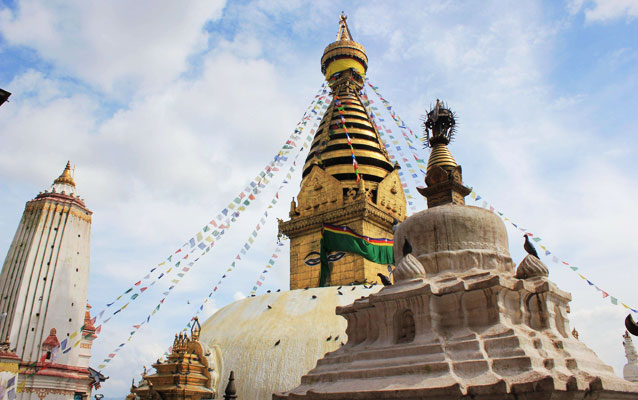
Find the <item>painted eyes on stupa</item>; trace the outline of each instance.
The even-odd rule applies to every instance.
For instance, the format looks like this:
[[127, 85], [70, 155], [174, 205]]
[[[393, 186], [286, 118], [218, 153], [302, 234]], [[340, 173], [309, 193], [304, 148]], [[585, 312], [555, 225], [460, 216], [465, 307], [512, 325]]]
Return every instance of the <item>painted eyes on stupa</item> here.
[[[315, 266], [321, 264], [320, 257], [320, 253], [316, 251], [312, 251], [306, 255], [304, 259], [304, 263], [309, 266]], [[344, 257], [346, 253], [341, 251], [335, 251], [337, 252], [332, 252], [328, 254], [327, 258], [329, 262], [335, 262], [339, 260]]]

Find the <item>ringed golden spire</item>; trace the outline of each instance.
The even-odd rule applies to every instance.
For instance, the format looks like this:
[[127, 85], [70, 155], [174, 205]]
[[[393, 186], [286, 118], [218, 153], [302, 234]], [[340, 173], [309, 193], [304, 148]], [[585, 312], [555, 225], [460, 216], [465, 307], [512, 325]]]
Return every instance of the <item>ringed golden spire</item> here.
[[64, 170], [60, 176], [56, 179], [55, 178], [54, 184], [66, 184], [70, 185], [74, 187], [76, 186], [71, 173], [71, 166], [70, 161], [68, 161]]

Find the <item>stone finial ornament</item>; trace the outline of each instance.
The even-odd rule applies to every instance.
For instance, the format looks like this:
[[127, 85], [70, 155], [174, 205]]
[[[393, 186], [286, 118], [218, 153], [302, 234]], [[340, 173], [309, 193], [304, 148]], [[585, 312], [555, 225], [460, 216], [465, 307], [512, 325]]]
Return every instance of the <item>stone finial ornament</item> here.
[[572, 336], [576, 339], [579, 340], [579, 334], [575, 327], [571, 332]]
[[547, 277], [549, 273], [548, 267], [538, 258], [532, 255], [527, 255], [521, 262], [517, 268], [515, 277], [521, 279], [528, 279], [536, 277]]
[[425, 277], [425, 270], [423, 266], [416, 257], [415, 258], [412, 254], [408, 254], [400, 260], [393, 272], [395, 283], [396, 284], [407, 280]]
[[638, 354], [631, 338], [627, 330], [623, 336], [623, 346], [625, 351], [625, 355], [627, 359], [627, 363], [623, 369], [623, 375], [624, 379], [634, 382], [638, 382]]
[[228, 400], [237, 399], [236, 388], [235, 389], [234, 378], [234, 371], [231, 371], [230, 374], [227, 386], [226, 385], [224, 396], [224, 400]]

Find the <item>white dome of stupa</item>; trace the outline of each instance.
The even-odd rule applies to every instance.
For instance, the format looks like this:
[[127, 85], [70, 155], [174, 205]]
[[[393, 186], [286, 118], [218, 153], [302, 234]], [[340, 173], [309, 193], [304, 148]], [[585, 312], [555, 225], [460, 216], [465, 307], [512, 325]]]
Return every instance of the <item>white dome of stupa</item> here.
[[200, 341], [212, 348], [218, 347], [221, 354], [221, 377], [217, 392], [222, 393], [231, 370], [235, 372], [235, 383], [239, 398], [253, 400], [272, 399], [272, 393], [287, 391], [299, 385], [301, 377], [314, 367], [317, 361], [326, 353], [336, 350], [347, 340], [345, 319], [335, 313], [336, 307], [351, 304], [356, 299], [378, 292], [382, 286], [371, 286], [351, 286], [302, 289], [267, 294], [237, 301], [220, 309], [202, 325]]

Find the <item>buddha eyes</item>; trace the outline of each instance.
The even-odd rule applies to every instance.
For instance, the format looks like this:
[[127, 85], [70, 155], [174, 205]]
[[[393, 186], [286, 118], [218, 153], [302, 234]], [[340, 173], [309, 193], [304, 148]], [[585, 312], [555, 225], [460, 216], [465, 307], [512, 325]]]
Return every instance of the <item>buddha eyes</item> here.
[[[312, 251], [305, 256], [304, 263], [309, 266], [315, 266], [321, 264], [320, 256], [320, 252]], [[328, 254], [327, 258], [329, 262], [335, 262], [339, 260], [345, 256], [345, 252], [339, 251], [335, 251], [337, 252], [332, 252]]]

